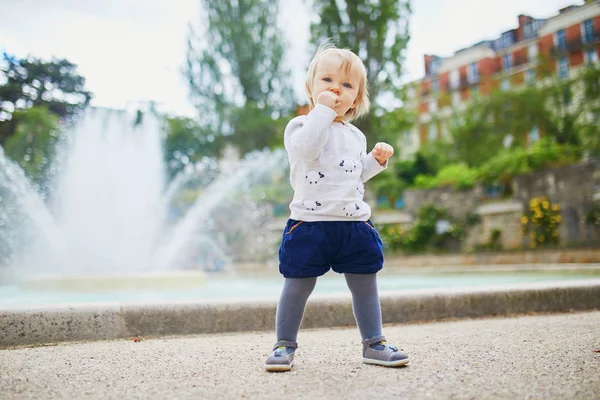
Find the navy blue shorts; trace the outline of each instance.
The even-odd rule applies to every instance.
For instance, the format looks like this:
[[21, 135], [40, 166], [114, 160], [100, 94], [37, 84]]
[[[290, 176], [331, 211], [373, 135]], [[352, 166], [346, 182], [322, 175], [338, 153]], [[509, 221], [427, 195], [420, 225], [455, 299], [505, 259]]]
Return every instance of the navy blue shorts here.
[[308, 222], [289, 219], [284, 230], [282, 241], [279, 251], [279, 269], [282, 275], [287, 278], [304, 278], [321, 276], [331, 269], [338, 273], [345, 273], [364, 274], [375, 273], [382, 269], [384, 260], [381, 240], [371, 221], [330, 221]]

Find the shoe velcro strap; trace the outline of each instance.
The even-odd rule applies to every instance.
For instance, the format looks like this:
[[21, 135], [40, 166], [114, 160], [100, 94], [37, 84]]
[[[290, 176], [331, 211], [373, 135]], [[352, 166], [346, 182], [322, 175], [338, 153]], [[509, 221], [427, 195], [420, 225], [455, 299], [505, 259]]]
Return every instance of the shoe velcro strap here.
[[385, 337], [386, 336], [378, 336], [368, 339], [362, 341], [363, 345], [368, 346], [375, 343], [381, 342], [386, 340]]
[[298, 348], [298, 343], [294, 341], [280, 340], [274, 345], [273, 350], [277, 349], [279, 347], [290, 347], [294, 349]]

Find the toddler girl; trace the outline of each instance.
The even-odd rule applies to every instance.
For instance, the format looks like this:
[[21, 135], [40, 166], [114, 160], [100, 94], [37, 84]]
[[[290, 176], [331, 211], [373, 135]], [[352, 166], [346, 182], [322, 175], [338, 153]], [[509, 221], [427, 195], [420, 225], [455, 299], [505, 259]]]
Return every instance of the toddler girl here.
[[319, 48], [309, 67], [306, 84], [311, 111], [308, 115], [296, 117], [289, 122], [285, 130], [284, 141], [290, 164], [290, 179], [294, 194], [290, 207], [291, 216], [286, 225], [279, 251], [280, 271], [285, 278], [284, 285], [278, 305], [276, 319], [277, 342], [265, 364], [267, 371], [287, 371], [291, 369], [297, 344], [296, 340], [307, 300], [315, 286], [317, 278], [332, 269], [338, 273], [343, 273], [352, 295], [353, 310], [363, 341], [362, 355], [365, 363], [394, 367], [407, 364], [409, 360], [407, 355], [387, 342], [382, 334], [382, 318], [375, 274], [383, 267], [382, 241], [370, 220], [371, 209], [363, 200], [364, 183], [387, 167], [387, 161], [394, 153], [391, 145], [378, 142], [370, 153], [366, 152], [366, 139], [363, 133], [348, 122], [367, 113], [370, 105], [368, 96], [366, 70], [360, 58], [349, 50], [335, 48], [331, 43], [325, 42]]

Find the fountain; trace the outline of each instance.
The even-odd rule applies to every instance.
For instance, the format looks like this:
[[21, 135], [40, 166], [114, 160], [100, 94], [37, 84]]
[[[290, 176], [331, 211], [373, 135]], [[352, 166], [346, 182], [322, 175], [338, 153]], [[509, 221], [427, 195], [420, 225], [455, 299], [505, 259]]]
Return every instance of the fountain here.
[[[208, 251], [225, 260], [229, 257], [226, 244], [218, 240], [219, 230], [215, 221], [215, 215], [247, 220], [252, 223], [251, 207], [245, 206], [243, 202], [251, 187], [267, 180], [272, 171], [281, 171], [287, 165], [283, 152], [258, 152], [236, 161], [229, 160], [228, 169], [206, 162], [191, 166], [167, 183], [159, 121], [150, 114], [140, 119], [125, 111], [89, 109], [72, 131], [59, 156], [56, 175], [47, 196], [43, 196], [30, 181], [17, 164], [7, 159], [0, 149], [0, 229], [13, 255], [10, 270], [21, 285], [34, 289], [68, 290], [72, 288], [80, 291], [109, 289], [191, 287], [202, 284], [206, 275], [201, 271], [190, 270], [191, 256], [199, 249]], [[214, 177], [201, 190], [196, 200], [178, 216], [171, 215], [173, 198], [190, 180], [203, 174]]]

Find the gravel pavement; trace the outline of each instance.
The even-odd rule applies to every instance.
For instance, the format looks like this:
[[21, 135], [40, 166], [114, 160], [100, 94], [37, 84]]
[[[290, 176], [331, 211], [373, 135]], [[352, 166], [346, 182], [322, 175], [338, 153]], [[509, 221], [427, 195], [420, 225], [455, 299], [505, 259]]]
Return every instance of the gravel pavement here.
[[339, 329], [301, 330], [299, 337], [300, 346], [293, 371], [286, 373], [266, 373], [262, 365], [275, 339], [273, 332], [260, 332], [145, 339], [140, 341], [124, 340], [58, 344], [53, 346], [27, 347], [0, 350], [0, 399], [315, 399], [600, 399], [600, 311], [580, 313], [511, 317], [386, 326], [384, 332], [390, 340], [408, 353], [412, 360], [407, 367], [395, 369], [361, 364], [359, 335], [357, 328]]

